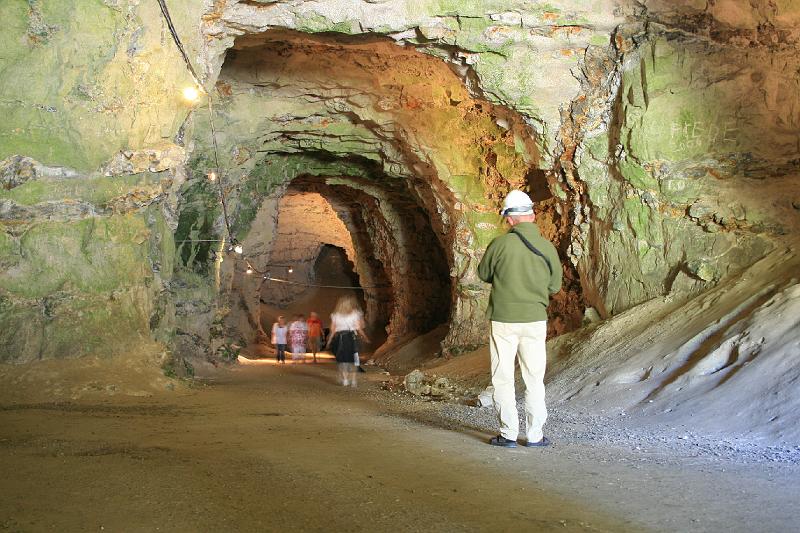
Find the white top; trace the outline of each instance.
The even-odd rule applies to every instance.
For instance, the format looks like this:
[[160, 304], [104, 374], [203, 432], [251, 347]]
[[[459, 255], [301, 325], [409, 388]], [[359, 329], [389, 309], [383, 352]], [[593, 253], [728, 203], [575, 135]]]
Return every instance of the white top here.
[[272, 332], [275, 337], [275, 344], [287, 344], [287, 335], [288, 327], [284, 326], [280, 327], [277, 322], [273, 324]]
[[331, 323], [336, 332], [350, 330], [355, 331], [362, 327], [363, 321], [363, 314], [359, 311], [354, 311], [348, 314], [341, 314], [335, 313], [331, 314]]

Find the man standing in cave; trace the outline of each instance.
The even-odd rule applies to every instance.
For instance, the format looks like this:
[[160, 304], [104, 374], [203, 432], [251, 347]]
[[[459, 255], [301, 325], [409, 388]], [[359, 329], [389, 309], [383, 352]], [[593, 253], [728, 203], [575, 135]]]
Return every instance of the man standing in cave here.
[[546, 446], [551, 443], [542, 430], [547, 417], [544, 381], [546, 362], [546, 309], [551, 295], [559, 291], [562, 283], [562, 270], [558, 254], [554, 246], [541, 235], [535, 220], [532, 199], [522, 191], [514, 190], [506, 196], [501, 214], [511, 227], [509, 232], [494, 239], [489, 245], [478, 267], [478, 276], [492, 286], [487, 313], [490, 323], [490, 350], [492, 383], [494, 388], [493, 401], [500, 422], [500, 434], [488, 442], [493, 445], [511, 448], [517, 447], [519, 424], [515, 388], [515, 361], [518, 355], [522, 377], [526, 388], [524, 405], [526, 425], [525, 447]]

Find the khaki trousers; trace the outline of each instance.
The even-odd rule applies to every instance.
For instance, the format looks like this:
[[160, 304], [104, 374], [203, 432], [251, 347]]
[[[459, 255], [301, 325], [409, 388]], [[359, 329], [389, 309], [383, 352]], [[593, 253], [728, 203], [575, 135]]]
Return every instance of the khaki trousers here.
[[547, 418], [547, 411], [545, 403], [545, 388], [543, 383], [546, 365], [546, 321], [541, 321], [526, 323], [507, 323], [491, 321], [490, 347], [492, 383], [494, 388], [493, 401], [500, 420], [501, 435], [507, 439], [516, 440], [519, 436], [519, 422], [515, 391], [515, 360], [518, 353], [522, 378], [526, 386], [524, 406], [527, 432], [526, 436], [529, 442], [539, 442], [543, 436], [542, 428]]

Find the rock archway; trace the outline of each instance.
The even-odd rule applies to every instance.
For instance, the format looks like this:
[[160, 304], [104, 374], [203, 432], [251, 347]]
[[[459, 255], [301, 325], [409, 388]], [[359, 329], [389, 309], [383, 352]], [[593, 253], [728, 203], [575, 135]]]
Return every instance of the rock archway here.
[[[401, 191], [392, 191], [363, 178], [340, 177], [336, 178], [300, 177], [293, 180], [277, 202], [274, 212], [270, 201], [258, 214], [244, 243], [249, 252], [247, 260], [233, 263], [232, 291], [241, 293], [240, 305], [232, 307], [228, 323], [238, 328], [237, 333], [245, 337], [255, 335], [263, 319], [259, 319], [260, 303], [283, 308], [306, 297], [309, 288], [314, 288], [314, 266], [325, 245], [332, 245], [342, 249], [358, 278], [362, 289], [357, 292], [365, 305], [368, 328], [380, 338], [387, 336], [390, 343], [407, 336], [425, 333], [450, 319], [453, 290], [446, 256], [425, 212]], [[265, 280], [257, 274], [263, 272], [283, 281]], [[254, 266], [255, 272], [248, 274], [247, 265]], [[324, 292], [321, 296], [332, 297], [334, 293]]]
[[[447, 321], [449, 328], [445, 349], [457, 349], [482, 343], [486, 289], [475, 276], [476, 254], [502, 229], [496, 210], [506, 190], [518, 187], [530, 188], [540, 202], [545, 227], [556, 241], [568, 234], [545, 173], [540, 167], [535, 132], [518, 114], [474, 96], [463, 73], [440, 59], [387, 39], [372, 36], [312, 35], [286, 30], [239, 36], [225, 57], [218, 80], [218, 129], [230, 193], [233, 225], [258, 272], [290, 261], [304, 264], [296, 274], [308, 281], [311, 261], [325, 242], [345, 248], [362, 280], [368, 315], [375, 324], [384, 324], [390, 341], [426, 332]], [[250, 341], [257, 330], [260, 289], [244, 275], [246, 264], [235, 257], [221, 265], [223, 286], [229, 297], [228, 336]], [[350, 239], [325, 238], [318, 232], [307, 246], [301, 240], [313, 233], [300, 228], [281, 230], [283, 213], [293, 220], [302, 220], [305, 208], [315, 214], [322, 201], [329, 213], [336, 212], [338, 233], [346, 226]], [[204, 117], [198, 111], [194, 167], [208, 165]], [[285, 299], [300, 289], [282, 289]], [[576, 323], [574, 315], [555, 323]], [[576, 314], [577, 305], [566, 310], [562, 315]]]

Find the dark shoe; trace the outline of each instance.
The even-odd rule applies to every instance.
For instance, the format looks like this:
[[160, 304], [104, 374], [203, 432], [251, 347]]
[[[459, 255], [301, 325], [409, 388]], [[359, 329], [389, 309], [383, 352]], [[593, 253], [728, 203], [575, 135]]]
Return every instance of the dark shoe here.
[[544, 447], [548, 446], [552, 443], [551, 442], [548, 438], [543, 436], [543, 437], [540, 441], [534, 442], [526, 442], [525, 445], [527, 447]]
[[356, 367], [358, 370], [358, 372], [365, 373], [367, 372], [365, 371], [360, 365]]
[[490, 445], [498, 446], [510, 448], [516, 448], [518, 443], [514, 440], [507, 439], [501, 435], [495, 436], [497, 437], [492, 437], [489, 441]]

